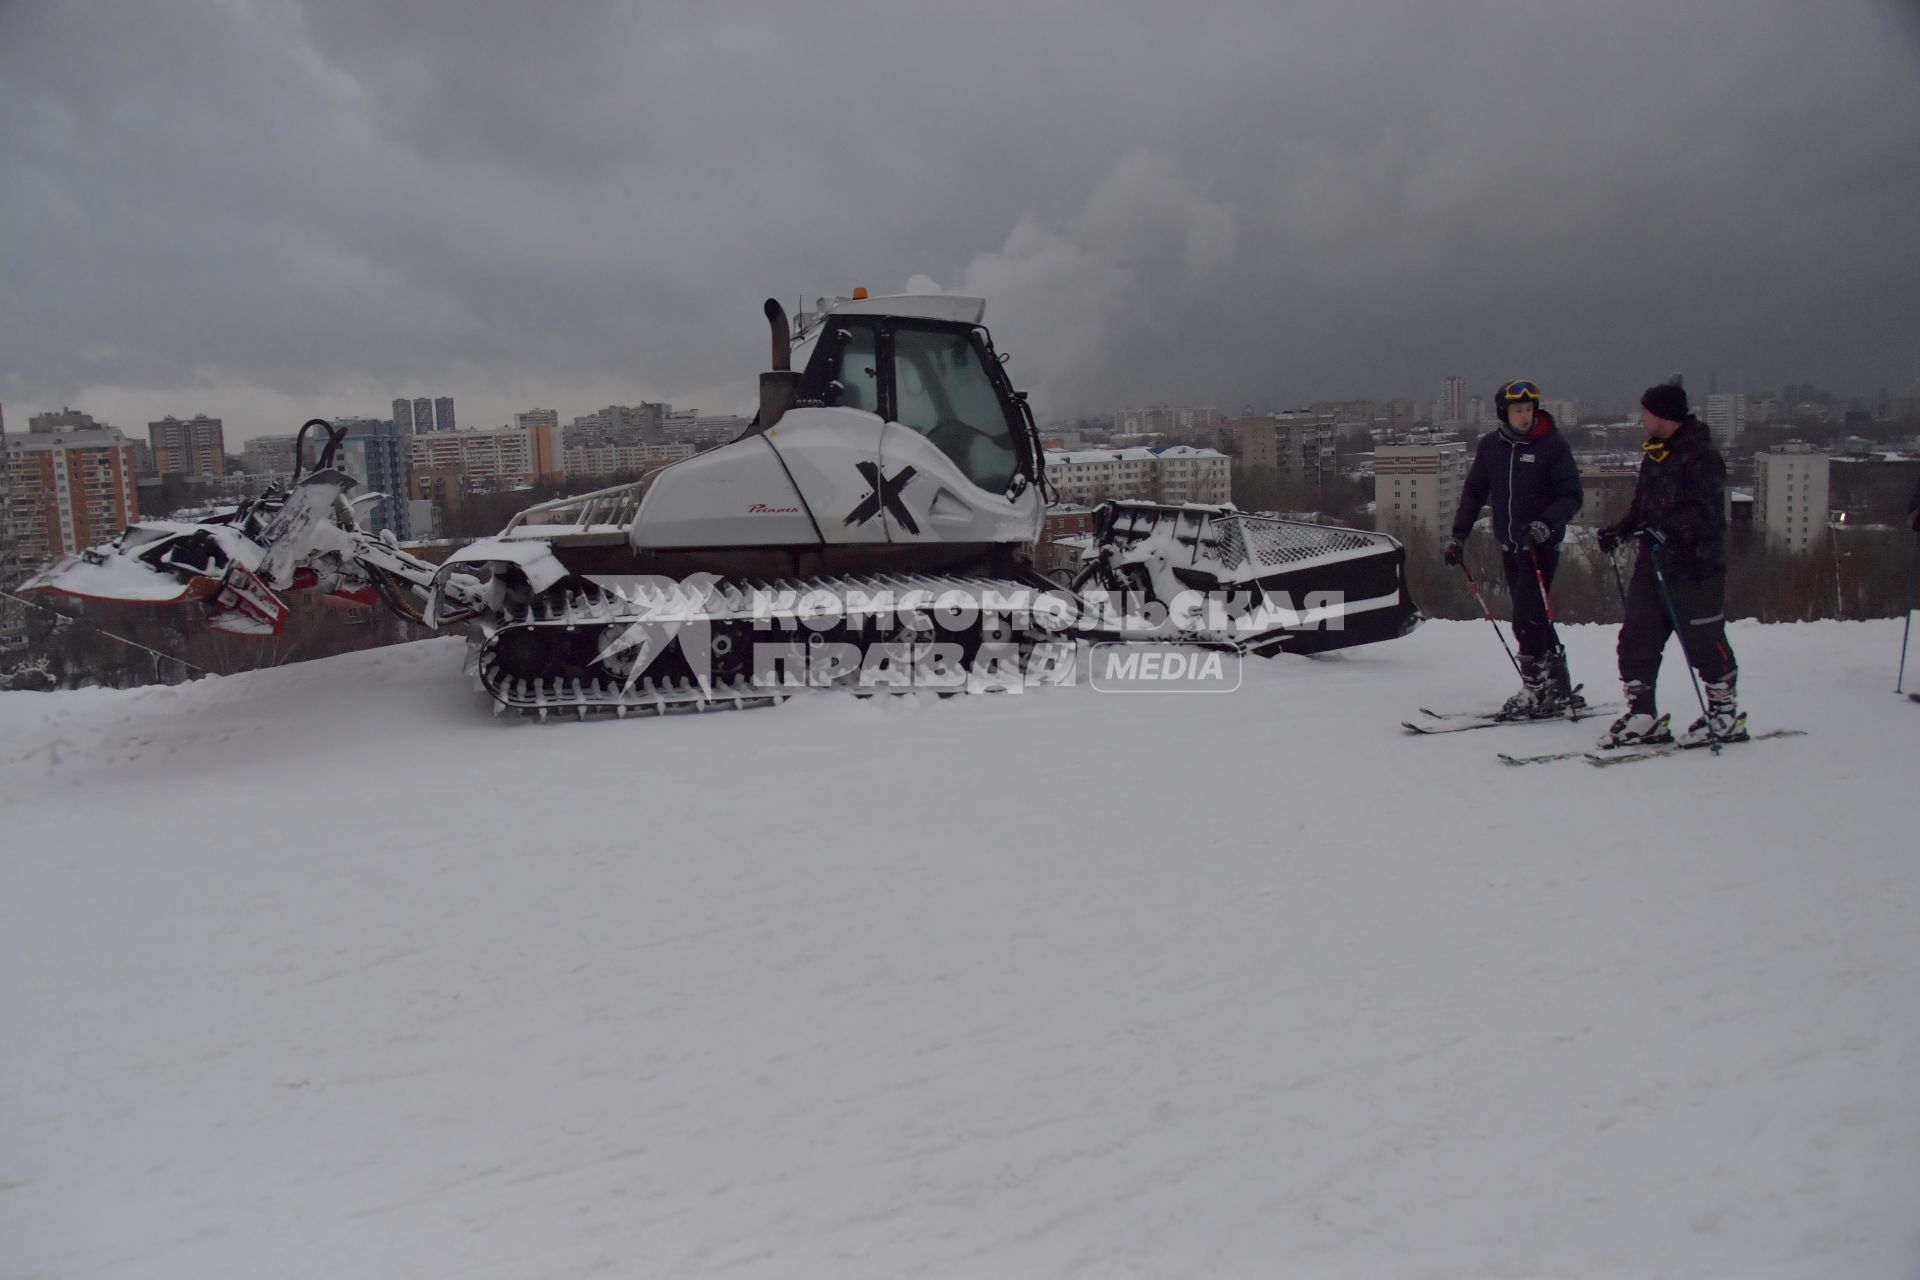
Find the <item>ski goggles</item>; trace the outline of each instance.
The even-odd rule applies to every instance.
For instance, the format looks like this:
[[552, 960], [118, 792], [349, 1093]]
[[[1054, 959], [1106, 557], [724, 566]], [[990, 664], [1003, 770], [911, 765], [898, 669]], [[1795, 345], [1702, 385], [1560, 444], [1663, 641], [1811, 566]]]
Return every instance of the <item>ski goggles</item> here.
[[1501, 400], [1510, 402], [1527, 400], [1538, 401], [1543, 397], [1537, 385], [1530, 381], [1521, 380], [1510, 382], [1502, 387], [1499, 394]]
[[1656, 463], [1665, 461], [1671, 451], [1667, 441], [1658, 439], [1651, 439], [1642, 444], [1642, 450], [1645, 456]]

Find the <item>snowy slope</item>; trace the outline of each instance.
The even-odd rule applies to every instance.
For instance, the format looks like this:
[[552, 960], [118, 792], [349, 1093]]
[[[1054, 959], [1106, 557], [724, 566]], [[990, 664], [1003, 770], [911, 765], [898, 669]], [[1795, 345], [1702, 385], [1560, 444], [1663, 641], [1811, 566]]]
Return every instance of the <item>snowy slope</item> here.
[[[1920, 863], [1914, 838], [1920, 709], [1890, 693], [1898, 623], [1733, 628], [1755, 726], [1794, 724], [1812, 736], [1601, 771], [1576, 762], [1512, 770], [1492, 753], [1588, 743], [1605, 721], [1413, 739], [1396, 726], [1415, 706], [1498, 701], [1513, 677], [1483, 624], [1437, 623], [1394, 645], [1251, 665], [1238, 694], [1142, 697], [1075, 689], [930, 703], [819, 698], [768, 711], [592, 724], [494, 721], [458, 675], [458, 644], [440, 640], [174, 689], [0, 697], [0, 1277], [102, 1278], [736, 1276], [1893, 1276], [1920, 1268]], [[1612, 630], [1573, 633], [1575, 676], [1610, 691]], [[1664, 703], [1684, 724], [1693, 695], [1670, 668]]]

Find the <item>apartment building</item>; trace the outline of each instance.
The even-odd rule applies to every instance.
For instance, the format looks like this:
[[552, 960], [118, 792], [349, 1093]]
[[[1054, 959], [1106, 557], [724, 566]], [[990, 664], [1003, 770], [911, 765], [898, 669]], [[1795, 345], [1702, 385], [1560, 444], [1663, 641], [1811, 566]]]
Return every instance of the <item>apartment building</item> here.
[[1805, 441], [1792, 441], [1782, 446], [1755, 454], [1754, 477], [1755, 525], [1770, 548], [1806, 552], [1825, 529], [1829, 514], [1830, 459]]
[[31, 433], [25, 436], [0, 436], [0, 465], [5, 469], [5, 525], [11, 532], [14, 554], [25, 562], [39, 562], [71, 554], [117, 536], [139, 514], [132, 448], [116, 428]]
[[1376, 528], [1395, 535], [1443, 536], [1450, 528], [1470, 460], [1468, 445], [1456, 440], [1428, 439], [1381, 445], [1374, 451]]
[[1287, 411], [1240, 418], [1233, 425], [1241, 466], [1248, 468], [1265, 467], [1287, 472], [1317, 476], [1334, 474], [1338, 466], [1338, 435], [1341, 428], [1332, 418], [1309, 411]]
[[1220, 504], [1230, 501], [1232, 459], [1212, 449], [1181, 445], [1157, 451], [1143, 447], [1110, 450], [1087, 450], [1048, 452], [1044, 456], [1047, 477], [1064, 503], [1094, 504], [1111, 499]]
[[170, 416], [148, 425], [155, 470], [158, 475], [218, 476], [225, 474], [224, 428], [221, 419], [198, 415], [192, 419], [182, 420]]
[[506, 482], [527, 482], [564, 475], [563, 464], [557, 445], [558, 429], [555, 422], [543, 421], [526, 428], [482, 431], [437, 432], [427, 435], [416, 434], [409, 439], [409, 462], [413, 471], [458, 471], [470, 482], [483, 481], [493, 485]]

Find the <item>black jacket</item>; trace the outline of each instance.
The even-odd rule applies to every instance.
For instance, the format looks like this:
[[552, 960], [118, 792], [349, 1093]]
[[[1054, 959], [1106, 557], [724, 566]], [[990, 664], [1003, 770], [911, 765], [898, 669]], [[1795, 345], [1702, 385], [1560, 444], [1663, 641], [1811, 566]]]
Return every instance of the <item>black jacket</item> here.
[[1663, 563], [1669, 576], [1699, 579], [1724, 574], [1726, 566], [1725, 464], [1712, 442], [1708, 428], [1691, 414], [1667, 442], [1666, 456], [1657, 462], [1653, 452], [1643, 458], [1630, 511], [1613, 529], [1622, 535], [1641, 533], [1644, 553], [1654, 541], [1649, 531], [1656, 531], [1664, 538]]
[[1552, 528], [1551, 546], [1560, 543], [1566, 525], [1582, 507], [1583, 493], [1577, 465], [1565, 438], [1558, 432], [1551, 414], [1536, 410], [1534, 432], [1517, 442], [1502, 428], [1489, 433], [1480, 440], [1464, 484], [1451, 532], [1455, 538], [1466, 539], [1483, 506], [1491, 506], [1493, 536], [1506, 550], [1519, 551], [1527, 547], [1526, 526], [1538, 519]]

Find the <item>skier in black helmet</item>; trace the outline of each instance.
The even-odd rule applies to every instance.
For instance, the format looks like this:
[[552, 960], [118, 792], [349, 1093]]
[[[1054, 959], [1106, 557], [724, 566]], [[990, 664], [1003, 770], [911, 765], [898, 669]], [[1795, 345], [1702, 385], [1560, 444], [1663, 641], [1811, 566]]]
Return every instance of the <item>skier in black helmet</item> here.
[[1522, 690], [1507, 701], [1500, 714], [1503, 718], [1528, 719], [1565, 715], [1585, 705], [1570, 680], [1565, 653], [1549, 617], [1545, 589], [1551, 586], [1567, 524], [1582, 506], [1583, 494], [1577, 463], [1551, 415], [1540, 407], [1541, 394], [1535, 383], [1522, 380], [1503, 383], [1494, 399], [1501, 426], [1479, 440], [1442, 557], [1450, 567], [1463, 563], [1464, 546], [1483, 506], [1490, 506], [1493, 536], [1498, 544], [1514, 610], [1513, 628], [1520, 655]]

